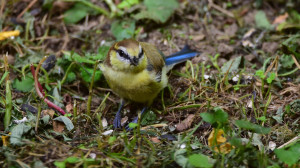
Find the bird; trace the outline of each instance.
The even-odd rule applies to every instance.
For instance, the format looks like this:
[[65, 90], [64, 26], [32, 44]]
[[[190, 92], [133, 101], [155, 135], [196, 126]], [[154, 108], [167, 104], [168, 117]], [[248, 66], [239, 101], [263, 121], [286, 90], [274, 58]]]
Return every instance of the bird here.
[[[121, 112], [125, 102], [126, 101], [139, 103], [144, 105], [144, 107], [141, 111], [141, 115], [150, 107], [153, 101], [163, 88], [167, 87], [168, 80], [167, 73], [177, 64], [185, 61], [198, 55], [199, 52], [190, 49], [187, 44], [181, 51], [165, 57], [164, 54], [152, 44], [145, 42], [140, 42], [134, 39], [126, 39], [114, 43], [110, 48], [106, 57], [100, 66], [100, 68], [111, 90], [121, 98], [121, 102], [112, 125], [115, 129], [122, 128], [121, 121]], [[132, 122], [137, 124], [138, 118], [137, 117]]]

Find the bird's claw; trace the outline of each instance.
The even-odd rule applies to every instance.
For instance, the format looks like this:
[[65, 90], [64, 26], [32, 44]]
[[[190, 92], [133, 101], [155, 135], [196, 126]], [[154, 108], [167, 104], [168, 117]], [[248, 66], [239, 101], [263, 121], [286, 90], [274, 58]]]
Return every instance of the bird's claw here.
[[114, 122], [113, 120], [113, 125], [115, 129], [120, 128], [122, 128], [121, 121], [121, 116], [117, 114], [115, 117]]

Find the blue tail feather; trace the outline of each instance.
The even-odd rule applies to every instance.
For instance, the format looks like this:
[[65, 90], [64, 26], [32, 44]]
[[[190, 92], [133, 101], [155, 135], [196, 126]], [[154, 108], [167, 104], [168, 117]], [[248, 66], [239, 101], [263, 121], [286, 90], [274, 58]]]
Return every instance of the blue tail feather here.
[[175, 53], [170, 55], [170, 56], [165, 57], [165, 63], [167, 66], [170, 65], [177, 64], [185, 61], [196, 56], [196, 55], [200, 53], [191, 49], [190, 48], [187, 44], [181, 51]]

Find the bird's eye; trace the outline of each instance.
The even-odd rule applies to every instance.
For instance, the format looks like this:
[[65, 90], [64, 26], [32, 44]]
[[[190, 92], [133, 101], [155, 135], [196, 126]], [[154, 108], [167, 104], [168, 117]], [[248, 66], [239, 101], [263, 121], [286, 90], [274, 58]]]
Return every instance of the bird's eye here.
[[123, 51], [121, 50], [117, 50], [118, 53], [120, 57], [122, 57], [126, 59], [129, 59], [128, 55]]

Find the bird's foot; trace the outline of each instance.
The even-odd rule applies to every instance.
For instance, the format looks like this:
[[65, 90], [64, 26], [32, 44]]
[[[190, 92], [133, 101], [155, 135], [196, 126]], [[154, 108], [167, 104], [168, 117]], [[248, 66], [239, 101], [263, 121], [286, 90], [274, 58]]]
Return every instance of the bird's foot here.
[[115, 129], [120, 128], [122, 128], [121, 121], [121, 115], [118, 113], [117, 113], [114, 119], [113, 124], [113, 125]]

